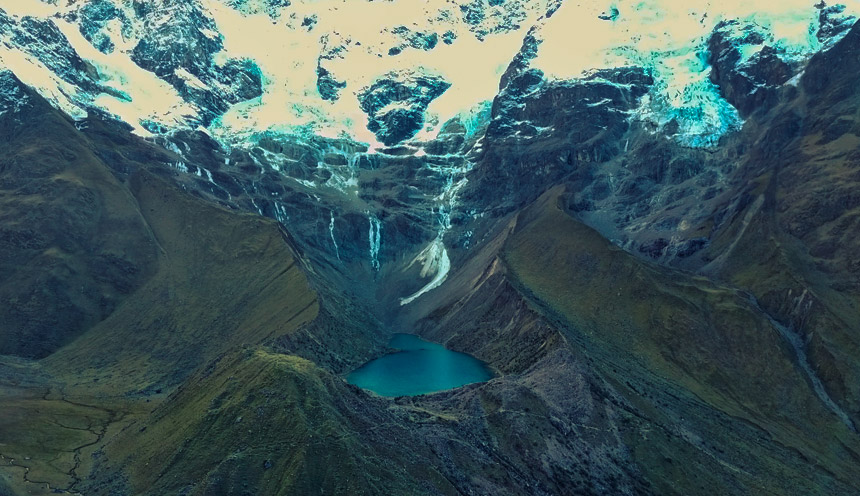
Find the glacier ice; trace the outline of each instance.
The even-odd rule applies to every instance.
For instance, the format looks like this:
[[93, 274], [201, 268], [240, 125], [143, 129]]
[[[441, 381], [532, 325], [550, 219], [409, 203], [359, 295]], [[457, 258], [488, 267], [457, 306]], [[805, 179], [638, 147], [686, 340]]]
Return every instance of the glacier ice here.
[[[564, 3], [554, 16], [541, 25], [538, 35], [542, 40], [532, 66], [542, 70], [549, 78], [566, 79], [574, 78], [592, 69], [633, 65], [650, 69], [657, 83], [636, 116], [662, 127], [673, 121], [678, 124], [677, 139], [689, 146], [712, 147], [723, 134], [741, 125], [742, 121], [709, 80], [706, 49], [709, 36], [720, 21], [734, 19], [759, 26], [768, 37], [769, 42], [789, 58], [804, 59], [822, 47], [816, 37], [819, 10], [806, 0], [788, 0], [764, 5], [742, 0], [726, 0], [721, 2], [664, 0], [645, 2], [634, 0], [618, 0], [610, 6], [618, 11], [610, 22], [594, 22], [605, 13], [607, 6], [602, 2]], [[762, 46], [751, 45], [740, 48], [745, 58], [751, 57]], [[856, 3], [847, 10], [857, 11]], [[578, 50], [570, 51], [569, 46], [576, 46]]]
[[[426, 107], [426, 124], [416, 138], [432, 139], [441, 124], [458, 115], [470, 137], [484, 124], [500, 78], [533, 26], [541, 42], [531, 66], [542, 70], [549, 78], [572, 79], [591, 69], [632, 65], [648, 67], [659, 83], [639, 116], [662, 126], [674, 119], [679, 125], [679, 136], [693, 146], [708, 146], [739, 122], [707, 84], [708, 67], [702, 65], [703, 48], [714, 26], [723, 19], [757, 23], [786, 56], [802, 59], [823, 46], [817, 34], [819, 13], [810, 0], [785, 0], [765, 5], [744, 0], [656, 0], [648, 2], [637, 0], [558, 2], [514, 0], [487, 3], [468, 0], [429, 0], [422, 2], [345, 2], [338, 0], [194, 0], [182, 4], [182, 9], [197, 9], [205, 20], [197, 30], [224, 47], [213, 55], [213, 63], [222, 66], [232, 61], [251, 61], [263, 84], [262, 96], [231, 105], [224, 114], [207, 127], [220, 142], [234, 142], [264, 130], [335, 137], [344, 136], [379, 147], [356, 98], [357, 92], [390, 71], [412, 70], [442, 76], [452, 87]], [[26, 16], [55, 23], [77, 53], [99, 71], [100, 83], [110, 91], [84, 95], [38, 60], [20, 55], [24, 48], [9, 42], [0, 46], [1, 63], [76, 118], [85, 117], [88, 106], [95, 106], [131, 124], [140, 135], [195, 125], [194, 118], [199, 109], [168, 83], [137, 65], [130, 55], [148, 29], [171, 21], [169, 9], [144, 19], [137, 15], [130, 2], [115, 0], [85, 0], [74, 2], [3, 1], [2, 9], [15, 18]], [[325, 56], [325, 69], [345, 85], [337, 99], [323, 100], [317, 90], [318, 67]], [[402, 43], [408, 33], [438, 34], [442, 42], [416, 48]], [[182, 67], [173, 75], [195, 90], [224, 82], [202, 80]], [[856, 0], [832, 14], [848, 20], [859, 10]], [[390, 47], [404, 45], [398, 56], [387, 56]], [[742, 48], [748, 58], [759, 48], [752, 45]], [[358, 17], [372, 17], [373, 23], [353, 22]], [[312, 27], [302, 22], [308, 16], [316, 16]]]

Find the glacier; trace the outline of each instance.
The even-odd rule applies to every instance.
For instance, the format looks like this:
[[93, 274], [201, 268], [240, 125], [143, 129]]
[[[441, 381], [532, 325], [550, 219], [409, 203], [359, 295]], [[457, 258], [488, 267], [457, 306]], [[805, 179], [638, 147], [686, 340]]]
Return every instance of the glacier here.
[[[474, 13], [475, 5], [464, 1], [428, 0], [417, 7], [410, 2], [345, 2], [334, 0], [299, 0], [292, 2], [266, 2], [255, 0], [154, 0], [134, 3], [122, 0], [55, 2], [4, 0], [0, 6], [16, 23], [29, 18], [54, 24], [77, 53], [97, 70], [96, 83], [111, 91], [83, 92], [52, 72], [50, 57], [21, 56], [26, 51], [6, 34], [0, 44], [0, 62], [75, 118], [83, 118], [92, 107], [116, 116], [145, 137], [160, 130], [195, 129], [200, 122], [201, 104], [187, 99], [166, 78], [136, 64], [133, 52], [149, 31], [169, 24], [174, 10], [200, 23], [191, 30], [165, 29], [165, 36], [198, 36], [220, 47], [211, 54], [214, 65], [225, 66], [231, 61], [249, 60], [259, 72], [263, 95], [232, 103], [206, 127], [218, 141], [234, 145], [258, 132], [271, 131], [290, 135], [304, 133], [333, 138], [348, 137], [375, 149], [381, 146], [368, 128], [356, 95], [388, 72], [410, 70], [439, 75], [452, 86], [426, 108], [426, 124], [415, 139], [431, 139], [450, 118], [459, 116], [470, 134], [481, 124], [498, 89], [498, 80], [516, 54], [527, 31], [540, 40], [532, 65], [550, 78], [574, 79], [593, 69], [633, 65], [650, 68], [658, 83], [637, 116], [661, 127], [674, 120], [679, 123], [679, 136], [693, 146], [710, 146], [720, 136], [742, 124], [707, 82], [708, 69], [701, 56], [708, 37], [719, 21], [733, 19], [757, 23], [786, 56], [802, 60], [824, 46], [816, 37], [819, 10], [806, 0], [787, 0], [766, 7], [739, 0], [679, 2], [675, 0], [558, 2], [520, 0], [484, 5], [485, 11]], [[205, 81], [181, 67], [169, 76], [192, 90], [230, 91], [214, 79]], [[316, 85], [320, 66], [343, 86], [340, 98], [323, 100]], [[420, 44], [413, 41], [415, 33], [437, 33], [434, 43]], [[844, 16], [858, 13], [857, 0], [846, 4]], [[374, 19], [373, 23], [353, 22], [364, 15]], [[142, 17], [135, 12], [137, 3], [147, 13]], [[758, 48], [752, 46], [745, 52], [748, 57]]]

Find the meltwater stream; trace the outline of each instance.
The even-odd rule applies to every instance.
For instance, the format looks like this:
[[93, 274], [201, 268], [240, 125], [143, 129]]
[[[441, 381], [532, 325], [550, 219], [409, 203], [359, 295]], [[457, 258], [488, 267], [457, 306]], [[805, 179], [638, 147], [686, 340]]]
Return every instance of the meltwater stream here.
[[390, 339], [389, 346], [399, 350], [371, 361], [349, 374], [347, 381], [352, 384], [375, 392], [383, 396], [412, 396], [449, 389], [477, 382], [484, 382], [492, 378], [494, 374], [485, 363], [469, 355], [449, 350], [442, 345], [422, 340], [414, 335], [397, 333]]

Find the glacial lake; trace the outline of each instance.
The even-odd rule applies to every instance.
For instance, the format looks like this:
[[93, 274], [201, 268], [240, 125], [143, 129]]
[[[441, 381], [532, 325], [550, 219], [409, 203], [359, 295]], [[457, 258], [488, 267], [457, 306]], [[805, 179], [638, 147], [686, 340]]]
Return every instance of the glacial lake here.
[[426, 341], [414, 335], [398, 333], [391, 338], [389, 346], [399, 351], [382, 356], [367, 363], [349, 374], [346, 380], [351, 384], [370, 390], [382, 396], [412, 396], [449, 389], [472, 383], [489, 381], [494, 375], [485, 363], [467, 354], [449, 350], [439, 344]]

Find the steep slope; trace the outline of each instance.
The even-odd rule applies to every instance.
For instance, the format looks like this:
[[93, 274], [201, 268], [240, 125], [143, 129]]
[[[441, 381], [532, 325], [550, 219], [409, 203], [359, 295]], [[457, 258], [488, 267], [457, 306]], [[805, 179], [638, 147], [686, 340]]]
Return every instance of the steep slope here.
[[[63, 348], [63, 352], [48, 359], [60, 373], [98, 369], [100, 376], [124, 377], [131, 385], [147, 376], [148, 367], [176, 376], [152, 378], [160, 387], [176, 384], [199, 364], [231, 346], [275, 338], [313, 319], [318, 309], [317, 300], [290, 249], [288, 237], [273, 221], [232, 213], [192, 197], [143, 169], [132, 170], [129, 184], [122, 183], [96, 154], [100, 149], [84, 136], [69, 120], [8, 72], [3, 72], [3, 165], [4, 238], [2, 292], [9, 304], [0, 307], [4, 315], [0, 340], [2, 353], [41, 358]], [[141, 356], [141, 350], [158, 344], [153, 357]], [[85, 332], [87, 339], [71, 342]]]
[[[506, 257], [518, 280], [551, 309], [565, 316], [583, 334], [599, 334], [599, 340], [610, 346], [627, 348], [662, 376], [676, 380], [707, 401], [720, 405], [734, 416], [751, 416], [789, 424], [781, 442], [790, 445], [795, 430], [811, 426], [816, 430], [839, 429], [840, 418], [827, 410], [807, 383], [793, 350], [774, 326], [740, 292], [717, 286], [707, 280], [643, 264], [622, 251], [610, 248], [597, 234], [563, 216], [561, 206], [549, 207], [510, 244]], [[549, 193], [544, 201], [559, 200]], [[561, 269], [548, 273], [543, 267]]]
[[[574, 219], [568, 206], [573, 196], [557, 187], [528, 208], [505, 221], [492, 248], [499, 258], [483, 255], [485, 265], [472, 267], [468, 275], [454, 276], [446, 288], [457, 293], [426, 307], [427, 316], [419, 322], [421, 333], [485, 359], [508, 373], [506, 380], [524, 385], [539, 397], [563, 404], [564, 415], [583, 415], [576, 424], [594, 425], [602, 417], [623, 439], [622, 457], [605, 463], [588, 481], [605, 485], [613, 466], [635, 466], [656, 494], [713, 494], [715, 487], [720, 494], [823, 494], [855, 491], [860, 440], [842, 411], [817, 389], [790, 339], [741, 292], [714, 284], [705, 278], [653, 265], [612, 246], [596, 232]], [[536, 446], [534, 456], [517, 462], [528, 467], [561, 448]], [[563, 417], [552, 417], [551, 425], [532, 425], [526, 432], [564, 429]], [[558, 353], [574, 356], [572, 368], [559, 366]], [[585, 447], [569, 439], [570, 458]], [[614, 411], [608, 418], [598, 412], [601, 404]], [[810, 458], [816, 460], [821, 469], [807, 469]]]
[[139, 202], [142, 214], [161, 250], [159, 270], [129, 301], [82, 337], [46, 359], [45, 364], [60, 375], [69, 375], [82, 383], [101, 378], [112, 378], [105, 387], [118, 392], [150, 392], [178, 385], [193, 370], [225, 350], [238, 345], [258, 343], [294, 331], [317, 316], [318, 302], [279, 228], [271, 221], [227, 212], [188, 197], [146, 172], [141, 172], [133, 180], [131, 188]]
[[[5, 351], [24, 356], [49, 355], [38, 362], [5, 355], [0, 358], [0, 393], [4, 407], [0, 413], [0, 456], [4, 460], [0, 484], [5, 494], [42, 494], [79, 489], [104, 441], [132, 419], [143, 417], [199, 365], [233, 347], [295, 334], [317, 315], [319, 303], [283, 230], [271, 220], [230, 212], [188, 194], [142, 169], [133, 171], [131, 182], [125, 182], [94, 153], [101, 149], [43, 99], [4, 72], [3, 146], [6, 153], [2, 167], [5, 238], [3, 292], [10, 297], [0, 310], [19, 319], [4, 318], [0, 338]], [[15, 303], [28, 295], [32, 306]]]
[[371, 399], [305, 359], [250, 348], [223, 355], [197, 374], [148, 419], [133, 424], [106, 446], [104, 463], [96, 469], [106, 479], [90, 481], [86, 488], [86, 494], [114, 494], [117, 469], [128, 477], [124, 491], [134, 494], [261, 494], [274, 495], [303, 494], [457, 494], [448, 482], [426, 462], [431, 453], [421, 442], [397, 425], [398, 419], [385, 409], [385, 402]]
[[[850, 492], [855, 475], [856, 440], [807, 386], [778, 334], [743, 296], [695, 278], [647, 264], [615, 248], [564, 211], [565, 197], [558, 188], [503, 223], [469, 270], [452, 279], [455, 303], [474, 287], [469, 297], [423, 321], [423, 332], [490, 361], [506, 375], [487, 384], [421, 398], [397, 400], [373, 398], [302, 359], [258, 349], [219, 351], [266, 337], [253, 325], [237, 327], [249, 333], [212, 340], [186, 338], [185, 333], [221, 330], [222, 308], [250, 318], [207, 289], [230, 290], [211, 280], [254, 282], [248, 267], [268, 268], [255, 240], [282, 240], [269, 222], [232, 214], [187, 197], [143, 172], [132, 187], [163, 249], [184, 262], [154, 276], [141, 290], [140, 307], [132, 299], [99, 326], [43, 362], [47, 370], [66, 380], [64, 398], [85, 403], [97, 397], [106, 412], [104, 448], [97, 450], [95, 471], [74, 486], [88, 494], [180, 491], [221, 494], [251, 493], [319, 487], [376, 495], [394, 486], [409, 494], [457, 492], [555, 494], [574, 491], [584, 494], [712, 494], [714, 486], [727, 494], [826, 494]], [[163, 402], [153, 388], [171, 386], [191, 370], [181, 365], [192, 356], [171, 353], [165, 343], [197, 350], [202, 366]], [[105, 398], [124, 391], [137, 391], [161, 404], [151, 415]], [[189, 316], [198, 322], [219, 314], [206, 329], [185, 325], [183, 299], [216, 302]], [[250, 226], [260, 225], [217, 245], [205, 226]], [[169, 334], [150, 324], [134, 338], [111, 321], [146, 322], [154, 314]], [[89, 353], [106, 365], [105, 371], [81, 370]], [[156, 350], [146, 365], [131, 351]], [[193, 261], [214, 262], [212, 279]], [[241, 280], [230, 268], [238, 253], [243, 276]], [[33, 417], [25, 422], [31, 430], [50, 421]], [[35, 398], [17, 411], [48, 406]], [[255, 262], [242, 261], [243, 250], [253, 250]], [[806, 458], [815, 458], [823, 469], [809, 469]], [[130, 412], [120, 424], [109, 419], [120, 412]], [[87, 411], [56, 413], [73, 419]], [[757, 338], [759, 346], [734, 346]], [[140, 340], [134, 348], [120, 345], [131, 339]], [[175, 303], [164, 297], [171, 288], [171, 280]], [[277, 307], [292, 300], [279, 297]], [[267, 288], [280, 287], [276, 277]]]
[[761, 110], [749, 123], [748, 154], [741, 159], [736, 180], [740, 184], [731, 204], [724, 206], [727, 221], [712, 233], [712, 246], [690, 260], [677, 262], [683, 266], [726, 281], [753, 294], [763, 308], [789, 330], [806, 354], [811, 368], [820, 376], [825, 389], [858, 426], [860, 419], [860, 372], [856, 359], [860, 350], [860, 310], [860, 273], [854, 260], [857, 236], [857, 147], [860, 143], [857, 125], [858, 113], [857, 70], [860, 66], [860, 26], [855, 25], [835, 47], [813, 58], [796, 87], [783, 92], [781, 105]]
[[201, 364], [238, 345], [256, 343], [295, 333], [317, 315], [318, 302], [279, 228], [271, 221], [230, 213], [186, 195], [143, 171], [133, 182], [132, 189], [159, 249], [156, 273], [105, 320], [40, 362], [9, 362], [1, 370], [4, 409], [0, 416], [0, 455], [6, 460], [2, 472], [12, 494], [42, 494], [41, 489], [79, 491], [103, 444], [131, 420], [148, 418], [149, 411]]
[[[335, 2], [312, 16], [313, 2], [135, 2], [91, 1], [45, 5], [34, 18], [0, 14], [0, 59], [54, 85], [38, 89], [76, 118], [65, 116], [6, 71], [0, 77], [0, 283], [0, 349], [0, 366], [0, 493], [44, 494], [54, 490], [90, 494], [263, 494], [323, 492], [369, 494], [852, 494], [860, 491], [860, 389], [857, 243], [860, 29], [842, 9], [796, 5], [803, 34], [800, 48], [776, 37], [755, 15], [719, 23], [698, 11], [654, 13], [654, 23], [694, 24], [695, 40], [642, 53], [639, 41], [671, 40], [667, 30], [615, 47], [633, 21], [651, 18], [647, 4], [558, 10], [558, 2], [462, 2], [426, 24], [369, 29], [370, 45], [333, 30], [346, 17]], [[418, 397], [382, 398], [346, 384], [342, 377], [361, 362], [384, 353], [386, 337], [393, 331], [414, 332], [487, 361], [500, 375], [486, 383]], [[416, 70], [412, 62], [431, 58], [513, 33], [513, 50], [531, 25], [493, 100], [464, 111], [461, 79], [496, 80]], [[613, 63], [570, 75], [552, 71], [552, 54], [571, 49], [550, 35], [582, 12], [600, 24]], [[306, 51], [279, 51], [260, 68], [233, 45], [249, 15], [260, 29], [312, 47], [312, 64], [294, 65]], [[272, 86], [305, 71], [277, 102], [295, 119], [270, 118]], [[383, 60], [356, 79], [344, 78], [356, 57]], [[140, 114], [141, 90], [166, 88], [168, 96]], [[497, 75], [508, 62], [505, 52], [477, 61]], [[118, 93], [116, 81], [146, 82], [140, 71], [161, 82]], [[388, 147], [355, 141], [367, 124]], [[395, 10], [392, 1], [359, 6]]]
[[8, 304], [0, 306], [0, 353], [39, 358], [46, 356], [106, 317], [152, 275], [156, 261], [156, 247], [137, 208], [135, 199], [99, 161], [79, 135], [72, 122], [49, 106], [45, 101], [8, 71], [0, 74], [0, 199], [0, 298]]

